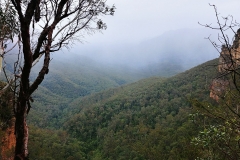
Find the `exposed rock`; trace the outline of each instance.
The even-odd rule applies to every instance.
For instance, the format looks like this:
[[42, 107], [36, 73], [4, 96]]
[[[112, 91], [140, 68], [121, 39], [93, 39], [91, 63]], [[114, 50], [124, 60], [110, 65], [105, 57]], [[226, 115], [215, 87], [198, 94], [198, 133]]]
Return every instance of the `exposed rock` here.
[[13, 160], [14, 158], [14, 151], [16, 142], [16, 138], [14, 132], [15, 128], [14, 130], [14, 124], [15, 120], [13, 118], [10, 126], [10, 127], [6, 129], [5, 135], [1, 141], [2, 145], [1, 146], [1, 154], [0, 159], [3, 160]]
[[229, 81], [225, 78], [228, 74], [235, 70], [239, 68], [240, 62], [240, 45], [239, 47], [240, 41], [240, 30], [239, 28], [235, 36], [235, 40], [233, 41], [233, 45], [231, 46], [222, 45], [221, 51], [219, 59], [218, 70], [220, 76], [212, 81], [211, 87], [210, 90], [210, 97], [218, 102], [220, 97], [224, 96], [224, 95], [226, 91], [230, 86]]
[[239, 28], [235, 36], [235, 41], [234, 39], [233, 44], [234, 45], [230, 46], [223, 45], [222, 48], [219, 59], [219, 63], [218, 70], [220, 73], [228, 72], [232, 70], [235, 70], [240, 64], [240, 46], [239, 48], [240, 40], [240, 30]]
[[225, 92], [229, 85], [229, 82], [225, 80], [221, 79], [214, 79], [212, 82], [211, 89], [210, 87], [211, 92], [210, 93], [210, 97], [218, 102], [220, 97], [223, 97]]

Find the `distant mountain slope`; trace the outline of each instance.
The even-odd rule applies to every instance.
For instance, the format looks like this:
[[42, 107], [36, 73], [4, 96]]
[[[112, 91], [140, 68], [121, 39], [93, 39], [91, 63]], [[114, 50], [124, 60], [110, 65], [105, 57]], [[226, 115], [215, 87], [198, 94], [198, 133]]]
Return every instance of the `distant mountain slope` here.
[[[117, 87], [123, 84], [131, 82], [135, 80], [134, 78], [124, 74], [117, 71], [115, 73], [110, 69], [106, 68], [103, 64], [97, 62], [83, 56], [77, 55], [76, 54], [70, 55], [64, 57], [63, 54], [61, 58], [53, 58], [50, 64], [50, 69], [49, 73], [41, 85], [49, 90], [54, 93], [70, 98], [75, 98], [80, 96], [84, 96], [91, 93], [100, 91], [106, 89], [106, 88]], [[31, 76], [36, 76], [36, 73]], [[40, 68], [37, 65], [36, 68]]]
[[66, 157], [78, 159], [160, 159], [189, 159], [193, 159], [202, 153], [196, 151], [194, 146], [190, 143], [191, 136], [196, 134], [198, 129], [192, 122], [188, 121], [188, 115], [191, 111], [190, 104], [188, 100], [190, 97], [204, 100], [208, 99], [209, 95], [208, 85], [216, 73], [216, 68], [217, 60], [213, 60], [170, 78], [164, 78], [154, 77], [146, 79], [116, 88], [114, 88], [77, 99], [69, 105], [69, 109], [57, 105], [51, 106], [53, 100], [47, 101], [49, 97], [55, 96], [60, 99], [54, 99], [54, 103], [58, 104], [61, 97], [54, 95], [43, 88], [39, 90], [43, 96], [41, 101], [45, 101], [41, 113], [51, 112], [52, 117], [46, 117], [38, 111], [34, 110], [30, 113], [33, 117], [42, 118], [43, 125], [47, 121], [53, 124], [61, 124], [60, 131], [52, 130], [42, 130], [30, 125], [30, 159], [50, 159], [52, 158], [65, 159]]
[[[217, 53], [211, 43], [204, 38], [209, 36], [209, 34], [206, 30], [200, 29], [179, 29], [181, 30], [170, 31], [152, 39], [147, 40], [139, 44], [131, 45], [102, 46], [98, 47], [89, 47], [88, 49], [72, 50], [75, 54], [66, 52], [65, 54], [53, 54], [53, 59], [50, 65], [50, 71], [41, 85], [51, 92], [60, 96], [72, 99], [87, 95], [91, 93], [98, 92], [108, 88], [116, 87], [142, 79], [154, 76], [169, 77], [177, 74], [187, 69], [217, 56]], [[83, 45], [83, 49], [89, 45]], [[76, 53], [80, 52], [80, 55]]]
[[[203, 39], [208, 35], [205, 31], [197, 29], [181, 29], [183, 30], [170, 31], [162, 35], [135, 45], [102, 46], [98, 48], [90, 47], [87, 44], [80, 47], [83, 48], [87, 47], [90, 49], [69, 50], [73, 53], [66, 51], [63, 55], [61, 52], [50, 55], [54, 58], [51, 60], [49, 73], [45, 78], [39, 90], [43, 89], [43, 91], [35, 92], [33, 96], [37, 99], [35, 104], [42, 104], [39, 100], [45, 97], [45, 100], [51, 103], [51, 99], [58, 99], [57, 103], [50, 104], [64, 106], [72, 100], [76, 98], [84, 96], [110, 88], [118, 87], [122, 85], [134, 82], [141, 79], [154, 76], [167, 77], [175, 75], [189, 68], [210, 58], [214, 57], [213, 48], [209, 42]], [[14, 68], [10, 65], [14, 62], [12, 53], [6, 55], [7, 68], [11, 71]], [[40, 63], [33, 68], [32, 78], [37, 76], [38, 70], [42, 64]], [[41, 93], [46, 93], [51, 96], [40, 95]]]
[[[43, 82], [41, 86], [45, 87], [55, 94], [63, 95], [65, 97], [69, 97], [74, 98], [87, 95], [91, 93], [98, 92], [108, 88], [118, 87], [124, 84], [130, 83], [145, 78], [153, 76], [159, 76], [168, 77], [174, 75], [183, 71], [180, 65], [176, 65], [171, 63], [151, 64], [147, 66], [138, 68], [132, 68], [128, 66], [116, 65], [112, 64], [112, 65], [94, 60], [91, 59], [84, 56], [72, 53], [61, 55], [53, 59], [50, 64], [50, 71]], [[36, 73], [32, 75], [36, 77]], [[36, 68], [40, 68], [37, 65]]]
[[[214, 31], [209, 29], [201, 28], [195, 29], [185, 29], [171, 30], [161, 35], [156, 35], [156, 37], [142, 41], [141, 43], [133, 44], [125, 44], [124, 42], [119, 44], [109, 45], [94, 46], [90, 44], [86, 44], [79, 49], [82, 54], [98, 61], [114, 64], [119, 64], [127, 66], [135, 67], [136, 69], [143, 68], [153, 65], [156, 66], [160, 64], [164, 64], [173, 65], [177, 66], [183, 70], [189, 69], [195, 66], [210, 60], [218, 57], [218, 53], [212, 45], [207, 38], [211, 35], [211, 40], [217, 43], [219, 42], [217, 38], [218, 34]], [[164, 68], [161, 69], [156, 72], [152, 72], [157, 76], [158, 71], [162, 71]]]
[[[196, 64], [202, 62], [204, 58], [198, 62], [195, 61], [200, 57], [205, 57], [206, 55], [210, 55], [209, 45], [206, 45], [207, 41], [203, 39], [204, 34], [201, 32], [196, 32], [199, 30], [178, 30], [176, 31], [171, 31], [165, 34], [137, 45], [111, 47], [103, 49], [94, 48], [94, 52], [81, 50], [71, 50], [72, 54], [65, 51], [65, 54], [59, 53], [55, 53], [51, 55], [53, 58], [50, 64], [50, 71], [37, 91], [32, 95], [35, 100], [32, 106], [32, 112], [35, 114], [30, 114], [29, 118], [36, 124], [43, 124], [40, 126], [47, 126], [47, 124], [53, 117], [50, 113], [59, 113], [60, 118], [64, 108], [68, 107], [69, 103], [75, 99], [81, 97], [104, 90], [121, 86], [122, 85], [131, 83], [141, 79], [154, 76], [167, 77], [175, 75]], [[6, 55], [7, 68], [12, 71], [13, 58], [12, 60], [13, 55]], [[40, 63], [33, 68], [33, 72], [31, 76], [35, 78], [38, 73], [37, 69], [43, 65]], [[79, 52], [87, 52], [83, 55], [76, 54]], [[191, 64], [186, 67], [185, 62]], [[31, 115], [40, 115], [34, 118]], [[36, 119], [40, 119], [46, 122], [41, 122]], [[189, 48], [183, 48], [189, 45]]]
[[[169, 78], [157, 77], [152, 77], [147, 79], [143, 79], [139, 81], [116, 88], [93, 94], [89, 96], [83, 97], [85, 98], [79, 97], [80, 98], [74, 100], [70, 105], [71, 106], [82, 105], [86, 104], [90, 105], [94, 104], [99, 101], [103, 100], [104, 102], [117, 96], [122, 97], [119, 95], [124, 95], [124, 97], [132, 97], [129, 94], [133, 92], [139, 94], [143, 92], [138, 92], [138, 90], [143, 90], [147, 96], [147, 92], [154, 92], [154, 90], [160, 90], [164, 89], [165, 91], [168, 89], [167, 86], [172, 86], [169, 89], [179, 90], [179, 86], [180, 87], [187, 85], [189, 89], [184, 89], [188, 91], [191, 89], [191, 90], [192, 91], [187, 93], [187, 95], [191, 95], [191, 93], [196, 93], [196, 89], [199, 89], [201, 91], [205, 90], [209, 93], [209, 89], [208, 86], [215, 75], [214, 73], [217, 73], [217, 69], [213, 66], [217, 64], [217, 59], [216, 59], [209, 61], [202, 64], [184, 72], [177, 75]], [[171, 93], [173, 91], [171, 90], [167, 92]], [[159, 85], [161, 86], [156, 86]]]
[[[102, 91], [111, 88], [115, 88], [125, 84], [131, 83], [143, 78], [153, 76], [170, 76], [178, 73], [183, 70], [179, 66], [173, 65], [150, 66], [141, 70], [137, 70], [129, 67], [115, 65], [111, 65], [98, 62], [84, 56], [75, 54], [69, 54], [67, 55], [54, 55], [58, 58], [53, 57], [53, 59], [50, 64], [49, 74], [45, 78], [43, 82], [37, 91], [32, 95], [35, 100], [32, 106], [33, 106], [29, 116], [30, 122], [39, 126], [49, 126], [49, 122], [54, 122], [49, 119], [55, 118], [57, 123], [58, 119], [63, 113], [63, 109], [68, 107], [68, 104], [75, 99], [81, 97], [94, 93]], [[33, 68], [33, 72], [31, 77], [36, 77], [38, 73], [37, 71], [41, 66], [40, 62], [38, 65]], [[52, 113], [58, 113], [57, 117], [54, 117]], [[156, 75], [157, 70], [159, 74]]]
[[195, 152], [194, 147], [190, 143], [192, 136], [197, 133], [198, 129], [195, 125], [188, 120], [188, 115], [191, 111], [189, 99], [193, 98], [197, 98], [201, 100], [209, 100], [209, 85], [212, 79], [217, 72], [216, 68], [217, 60], [213, 60], [170, 78], [153, 78], [141, 80], [132, 84], [126, 85], [116, 89], [112, 89], [75, 100], [66, 111], [66, 117], [61, 121], [65, 122], [64, 129], [74, 137], [83, 142], [86, 147], [85, 152], [88, 158], [113, 159], [158, 159], [160, 156], [163, 159], [193, 159], [202, 153]]
[[[138, 45], [139, 54], [144, 58], [156, 63], [163, 62], [171, 64], [176, 64], [181, 65], [183, 69], [188, 69], [205, 62], [214, 58], [218, 58], [218, 53], [212, 45], [206, 38], [210, 36], [210, 31], [213, 36], [215, 34], [211, 30], [201, 29], [181, 29], [177, 30], [172, 30], [165, 33], [157, 37], [147, 40], [143, 42]], [[214, 36], [210, 37], [212, 41], [216, 40]]]

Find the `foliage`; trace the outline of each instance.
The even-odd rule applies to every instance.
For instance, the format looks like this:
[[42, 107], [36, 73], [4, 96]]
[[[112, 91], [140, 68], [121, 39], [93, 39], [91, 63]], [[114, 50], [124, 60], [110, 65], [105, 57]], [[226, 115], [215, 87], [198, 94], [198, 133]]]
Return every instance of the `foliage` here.
[[30, 126], [30, 134], [29, 141], [30, 149], [29, 147], [30, 155], [30, 159], [48, 160], [52, 160], [56, 159], [61, 160], [75, 160], [82, 159], [84, 160], [86, 156], [84, 153], [84, 149], [85, 149], [82, 143], [78, 141], [74, 138], [69, 137], [69, 136], [65, 131], [44, 129], [40, 129], [33, 126]]
[[232, 97], [233, 90], [226, 92], [224, 99], [220, 100], [220, 102], [213, 105], [208, 102], [200, 102], [196, 100], [193, 101], [194, 110], [200, 114], [195, 114], [194, 121], [199, 125], [203, 127], [203, 128], [196, 137], [192, 139], [192, 143], [196, 145], [201, 147], [204, 153], [202, 158], [209, 159], [239, 159], [240, 155], [239, 148], [240, 150], [239, 127], [239, 123], [240, 123], [239, 119], [238, 108], [239, 100]]
[[[99, 156], [103, 159], [158, 159], [160, 156], [163, 159], [192, 159], [203, 154], [198, 150], [198, 146], [191, 145], [190, 141], [194, 135], [197, 135], [199, 128], [195, 124], [188, 120], [188, 116], [191, 112], [189, 100], [192, 97], [199, 97], [200, 100], [207, 99], [209, 95], [208, 86], [215, 70], [213, 66], [217, 60], [209, 62], [173, 77], [169, 78], [153, 78], [142, 80], [138, 82], [118, 88], [94, 94], [90, 96], [82, 98], [73, 102], [66, 117], [72, 117], [64, 123], [64, 129], [72, 136], [76, 138], [83, 143], [86, 148], [86, 153], [90, 159]], [[205, 84], [207, 89], [202, 88]]]
[[[42, 117], [40, 110], [35, 110], [34, 117], [39, 123], [41, 119], [58, 125], [51, 126], [58, 128], [62, 126], [61, 130], [51, 129], [41, 129], [30, 125], [29, 154], [31, 159], [57, 159], [120, 159], [159, 159], [160, 156], [163, 159], [193, 159], [197, 157], [201, 157], [206, 153], [197, 145], [191, 144], [191, 139], [198, 134], [202, 127], [191, 122], [188, 117], [189, 113], [192, 113], [191, 104], [189, 101], [192, 97], [198, 97], [199, 101], [208, 99], [209, 95], [208, 86], [215, 73], [214, 66], [217, 60], [214, 60], [173, 77], [169, 78], [151, 78], [142, 80], [131, 84], [97, 93], [77, 99], [61, 109], [60, 104], [54, 106], [50, 105], [51, 97], [45, 106], [48, 106], [44, 112], [48, 112], [52, 117]], [[54, 117], [61, 113], [60, 117]], [[47, 94], [40, 90], [43, 95]]]
[[18, 25], [19, 25], [16, 19], [16, 11], [13, 6], [14, 5], [11, 5], [9, 0], [7, 0], [2, 3], [1, 1], [0, 12], [0, 41], [11, 40], [13, 41], [14, 36], [19, 32]]
[[[32, 105], [32, 109], [28, 116], [28, 122], [35, 125], [43, 128], [47, 127], [47, 128], [51, 127], [58, 128], [61, 126], [62, 120], [68, 109], [67, 109], [75, 99], [81, 98], [88, 95], [105, 90], [122, 86], [150, 76], [149, 74], [153, 74], [157, 72], [162, 76], [169, 76], [169, 74], [177, 73], [181, 67], [172, 65], [165, 63], [166, 66], [157, 66], [161, 68], [159, 68], [152, 72], [151, 72], [150, 68], [147, 68], [142, 71], [136, 70], [129, 68], [122, 68], [118, 66], [107, 65], [99, 62], [94, 61], [84, 56], [79, 55], [75, 54], [74, 57], [69, 57], [65, 55], [61, 55], [61, 59], [57, 58], [53, 58], [51, 62], [51, 68], [48, 74], [43, 82], [39, 87], [36, 93], [33, 94], [34, 103]], [[35, 77], [38, 73], [38, 69], [42, 66], [36, 65], [33, 69], [31, 77]]]

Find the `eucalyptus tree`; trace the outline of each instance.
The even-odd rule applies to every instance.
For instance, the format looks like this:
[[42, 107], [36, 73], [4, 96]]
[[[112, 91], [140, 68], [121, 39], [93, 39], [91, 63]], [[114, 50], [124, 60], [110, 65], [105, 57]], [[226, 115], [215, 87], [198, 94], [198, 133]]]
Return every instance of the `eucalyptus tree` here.
[[[16, 138], [15, 159], [28, 159], [28, 127], [26, 122], [26, 118], [31, 106], [32, 100], [31, 96], [42, 82], [45, 76], [49, 71], [50, 53], [58, 51], [64, 47], [67, 47], [80, 38], [83, 33], [93, 32], [100, 29], [106, 29], [106, 24], [98, 17], [102, 15], [113, 15], [115, 11], [114, 5], [110, 7], [106, 4], [106, 0], [21, 0], [11, 0], [12, 4], [17, 12], [20, 26], [20, 39], [22, 46], [23, 62], [24, 60], [23, 66], [21, 66], [19, 74], [15, 76], [19, 77], [19, 87], [16, 91], [17, 101], [14, 110], [16, 120], [15, 125]], [[30, 83], [29, 77], [31, 72], [32, 66], [40, 60], [41, 56], [44, 60], [42, 66], [34, 80]]]
[[0, 5], [0, 72], [1, 74], [2, 66], [2, 62], [4, 55], [5, 54], [6, 54], [5, 50], [7, 47], [7, 46], [6, 42], [10, 40], [13, 41], [13, 38], [19, 33], [18, 26], [18, 22], [16, 18], [16, 12], [12, 5], [11, 4], [10, 0], [3, 0], [5, 1], [0, 1], [1, 2]]

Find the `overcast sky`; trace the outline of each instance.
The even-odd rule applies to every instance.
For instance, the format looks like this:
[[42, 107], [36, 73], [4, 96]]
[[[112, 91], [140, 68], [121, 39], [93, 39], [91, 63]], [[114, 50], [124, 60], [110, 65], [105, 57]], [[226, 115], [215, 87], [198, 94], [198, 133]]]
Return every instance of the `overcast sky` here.
[[[211, 34], [211, 39], [218, 42], [216, 32], [208, 28], [206, 28], [198, 24], [199, 21], [202, 24], [212, 24], [213, 26], [217, 26], [217, 22], [214, 9], [208, 4], [215, 4], [220, 17], [225, 17], [229, 15], [233, 16], [236, 21], [240, 22], [239, 12], [240, 10], [240, 0], [147, 0], [108, 0], [107, 3], [110, 7], [113, 3], [116, 7], [116, 11], [114, 16], [109, 16], [99, 17], [108, 25], [107, 30], [103, 30], [102, 33], [97, 32], [92, 35], [87, 35], [81, 40], [84, 44], [75, 43], [70, 50], [63, 50], [62, 54], [73, 53], [84, 55], [98, 61], [103, 60], [114, 64], [121, 63], [119, 62], [128, 64], [133, 63], [143, 64], [149, 62], [148, 58], [155, 59], [163, 59], [162, 54], [171, 54], [168, 48], [172, 48], [171, 52], [175, 50], [180, 54], [192, 51], [186, 57], [195, 56], [195, 60], [199, 60], [198, 64], [202, 63], [208, 60], [219, 57], [219, 53], [214, 48], [209, 41], [204, 39]], [[139, 54], [143, 49], [138, 49], [144, 47], [145, 42], [149, 42], [147, 48], [152, 47], [150, 43], [158, 37], [166, 38], [166, 39], [170, 44], [154, 52], [160, 53], [154, 57], [152, 53], [146, 52]], [[175, 44], [173, 47], [170, 40], [169, 42], [169, 35], [182, 32], [183, 30], [185, 34], [177, 34], [182, 38], [175, 38], [177, 45], [182, 47], [177, 49]], [[138, 62], [132, 62], [133, 59], [138, 59]], [[159, 47], [163, 41], [159, 41]], [[202, 50], [200, 53], [198, 45]], [[193, 32], [194, 29], [197, 32]], [[189, 42], [183, 42], [189, 40]], [[232, 38], [233, 36], [228, 37]]]
[[148, 39], [159, 36], [165, 32], [170, 30], [174, 30], [186, 28], [201, 28], [201, 26], [197, 23], [200, 22], [204, 24], [209, 23], [216, 24], [216, 20], [214, 11], [213, 7], [210, 7], [209, 4], [215, 4], [221, 16], [233, 15], [236, 20], [240, 21], [239, 13], [240, 7], [240, 0], [147, 0], [108, 0], [107, 3], [108, 5], [115, 4], [116, 8], [116, 12], [113, 17], [109, 16], [102, 17], [102, 20], [107, 23], [108, 27], [103, 33], [97, 33], [91, 36], [85, 36], [84, 41], [87, 41], [87, 43], [95, 44], [118, 43], [137, 43], [142, 41]]

